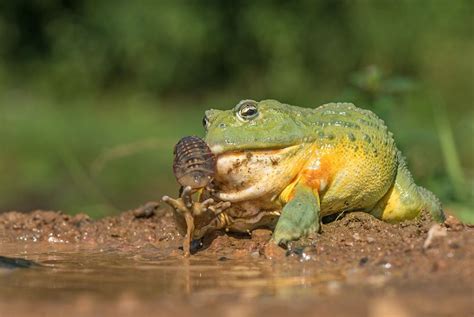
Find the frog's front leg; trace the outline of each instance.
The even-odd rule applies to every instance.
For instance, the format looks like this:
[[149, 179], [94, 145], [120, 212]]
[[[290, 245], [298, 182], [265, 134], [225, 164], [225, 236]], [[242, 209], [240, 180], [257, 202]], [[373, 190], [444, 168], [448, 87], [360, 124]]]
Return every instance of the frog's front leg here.
[[190, 256], [190, 248], [191, 242], [194, 236], [195, 228], [194, 218], [205, 213], [210, 213], [214, 215], [217, 215], [230, 206], [230, 202], [216, 202], [211, 198], [205, 200], [201, 202], [197, 202], [193, 200], [192, 196], [195, 191], [189, 186], [185, 186], [181, 192], [180, 198], [174, 199], [168, 196], [163, 196], [162, 200], [173, 208], [173, 211], [178, 215], [183, 216], [186, 223], [186, 235], [183, 244], [184, 256]]
[[276, 244], [285, 244], [292, 240], [296, 240], [302, 237], [319, 231], [320, 227], [320, 202], [318, 193], [314, 192], [312, 188], [299, 182], [295, 187], [293, 196], [284, 207], [273, 234], [272, 239]]

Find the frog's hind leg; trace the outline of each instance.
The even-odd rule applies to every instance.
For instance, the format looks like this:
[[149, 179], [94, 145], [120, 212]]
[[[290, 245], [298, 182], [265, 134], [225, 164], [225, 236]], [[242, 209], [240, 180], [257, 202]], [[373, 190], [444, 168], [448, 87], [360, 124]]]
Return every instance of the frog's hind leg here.
[[393, 185], [385, 196], [373, 209], [370, 213], [378, 218], [388, 222], [397, 222], [417, 217], [423, 210], [428, 211], [435, 221], [441, 222], [445, 220], [445, 216], [440, 203], [433, 193], [422, 187], [416, 185], [406, 165], [404, 158], [399, 154], [398, 156], [399, 164], [396, 178]]
[[313, 189], [306, 185], [300, 183], [295, 186], [293, 197], [284, 207], [273, 234], [272, 240], [277, 244], [284, 243], [284, 244], [292, 240], [296, 240], [311, 233], [319, 232], [320, 226], [320, 208], [319, 195], [313, 191]]

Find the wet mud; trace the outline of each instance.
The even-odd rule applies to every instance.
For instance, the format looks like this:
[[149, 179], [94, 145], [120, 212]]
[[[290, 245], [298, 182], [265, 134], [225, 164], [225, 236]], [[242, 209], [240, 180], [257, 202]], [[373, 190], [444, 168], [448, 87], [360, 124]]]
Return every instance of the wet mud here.
[[[444, 224], [438, 226], [426, 214], [418, 219], [397, 224], [388, 224], [362, 213], [350, 213], [324, 224], [322, 233], [291, 244], [285, 250], [270, 243], [271, 231], [264, 229], [255, 230], [251, 235], [216, 232], [195, 243], [191, 257], [185, 258], [181, 247], [183, 238], [178, 231], [168, 210], [152, 202], [141, 208], [123, 213], [117, 216], [94, 220], [83, 214], [73, 216], [51, 211], [36, 211], [29, 213], [9, 212], [0, 214], [0, 255], [4, 265], [0, 265], [0, 316], [29, 316], [33, 315], [56, 316], [114, 316], [118, 315], [191, 316], [259, 316], [263, 315], [286, 316], [467, 316], [474, 314], [474, 288], [472, 283], [474, 266], [474, 229], [450, 216]], [[17, 268], [14, 263], [24, 264]]]

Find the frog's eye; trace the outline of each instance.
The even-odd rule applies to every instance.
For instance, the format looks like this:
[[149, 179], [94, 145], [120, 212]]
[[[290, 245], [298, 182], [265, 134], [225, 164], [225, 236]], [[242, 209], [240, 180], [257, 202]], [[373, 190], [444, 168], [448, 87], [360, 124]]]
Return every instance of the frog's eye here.
[[257, 105], [255, 101], [245, 101], [240, 104], [239, 105], [236, 113], [239, 118], [245, 121], [250, 120], [258, 116], [258, 110]]
[[207, 130], [209, 126], [210, 122], [209, 124], [209, 120], [207, 116], [208, 115], [204, 115], [203, 120], [202, 118], [202, 123], [203, 127]]

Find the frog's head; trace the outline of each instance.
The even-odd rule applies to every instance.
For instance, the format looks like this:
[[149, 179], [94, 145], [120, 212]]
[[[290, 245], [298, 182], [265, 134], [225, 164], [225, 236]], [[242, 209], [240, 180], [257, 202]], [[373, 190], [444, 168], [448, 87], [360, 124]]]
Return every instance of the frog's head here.
[[206, 111], [203, 121], [203, 124], [207, 131], [205, 140], [211, 149], [213, 153], [218, 154], [234, 151], [274, 149], [279, 149], [291, 146], [299, 143], [304, 137], [304, 130], [301, 126], [301, 112], [296, 110], [295, 107], [283, 104], [275, 100], [264, 100], [259, 102], [251, 100], [243, 100], [236, 105], [233, 109], [224, 111], [214, 109]]

